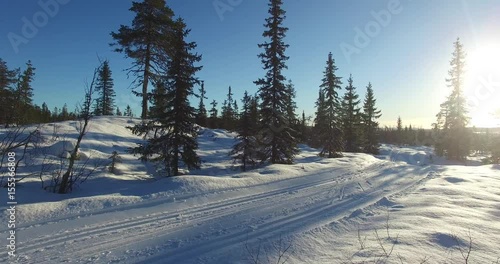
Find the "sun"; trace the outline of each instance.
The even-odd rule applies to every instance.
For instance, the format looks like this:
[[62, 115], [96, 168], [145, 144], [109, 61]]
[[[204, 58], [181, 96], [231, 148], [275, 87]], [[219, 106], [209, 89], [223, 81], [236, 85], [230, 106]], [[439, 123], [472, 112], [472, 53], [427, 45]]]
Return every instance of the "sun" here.
[[500, 45], [487, 44], [485, 45], [479, 45], [467, 54], [466, 58], [465, 92], [471, 120], [470, 125], [478, 127], [500, 127], [500, 118], [496, 114], [500, 108]]

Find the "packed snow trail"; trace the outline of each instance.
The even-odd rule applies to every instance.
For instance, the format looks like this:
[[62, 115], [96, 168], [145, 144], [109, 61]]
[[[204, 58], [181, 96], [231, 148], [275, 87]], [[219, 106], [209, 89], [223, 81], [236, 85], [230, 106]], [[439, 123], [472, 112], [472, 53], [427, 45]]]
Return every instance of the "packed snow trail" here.
[[[161, 198], [161, 203], [155, 200], [148, 201], [117, 211], [107, 211], [93, 215], [88, 213], [78, 217], [62, 218], [22, 227], [18, 235], [18, 263], [56, 263], [65, 262], [88, 263], [138, 263], [233, 263], [243, 258], [245, 244], [256, 245], [259, 241], [272, 240], [282, 236], [300, 233], [328, 223], [336, 219], [347, 216], [357, 209], [365, 207], [375, 203], [384, 197], [403, 192], [426, 177], [431, 168], [398, 165], [385, 161], [377, 161], [371, 164], [359, 164], [324, 170], [297, 178], [283, 180], [260, 186], [253, 186], [220, 192], [208, 193], [190, 196], [183, 199]], [[7, 260], [3, 254], [1, 261]]]

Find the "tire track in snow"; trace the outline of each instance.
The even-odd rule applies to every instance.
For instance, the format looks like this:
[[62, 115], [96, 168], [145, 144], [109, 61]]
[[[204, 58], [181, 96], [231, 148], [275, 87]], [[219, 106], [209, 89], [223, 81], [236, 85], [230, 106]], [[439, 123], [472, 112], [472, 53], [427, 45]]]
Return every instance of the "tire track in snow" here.
[[[93, 225], [81, 229], [62, 231], [54, 235], [36, 238], [19, 244], [23, 255], [31, 255], [35, 253], [37, 262], [47, 261], [52, 263], [59, 258], [59, 254], [51, 254], [53, 250], [61, 246], [72, 256], [83, 256], [87, 253], [94, 254], [104, 249], [108, 251], [141, 241], [145, 241], [158, 237], [162, 237], [209, 222], [215, 219], [244, 211], [249, 211], [269, 204], [269, 198], [275, 200], [280, 197], [286, 198], [289, 194], [308, 190], [332, 192], [332, 187], [342, 184], [342, 190], [347, 185], [352, 183], [353, 179], [360, 175], [347, 172], [339, 175], [334, 178], [323, 179], [303, 184], [295, 185], [289, 188], [276, 190], [218, 201], [172, 212], [164, 212], [132, 218], [121, 221], [110, 222], [105, 224]], [[319, 205], [307, 215], [313, 214], [319, 210], [324, 210], [323, 205]], [[373, 164], [364, 168], [366, 170], [372, 166], [387, 167], [388, 165]], [[323, 175], [332, 171], [326, 171], [317, 175]], [[92, 241], [91, 245], [85, 245], [88, 241]], [[289, 179], [292, 181], [297, 179]]]
[[[191, 215], [184, 215], [185, 219], [178, 219], [169, 225], [158, 225], [155, 218], [146, 224], [139, 225], [144, 228], [138, 229], [137, 225], [130, 228], [134, 233], [128, 233], [126, 229], [119, 232], [114, 229], [110, 232], [121, 234], [125, 236], [117, 236], [111, 239], [100, 239], [110, 234], [105, 234], [99, 233], [99, 237], [89, 237], [80, 242], [84, 242], [90, 240], [99, 241], [89, 246], [83, 248], [76, 246], [79, 248], [68, 248], [68, 246], [78, 243], [78, 241], [69, 245], [65, 244], [65, 249], [76, 255], [85, 256], [89, 254], [93, 254], [106, 245], [106, 251], [114, 250], [130, 243], [136, 243], [153, 239], [153, 238], [162, 237], [175, 234], [177, 232], [194, 227], [199, 227], [203, 224], [210, 224], [219, 218], [227, 216], [233, 213], [237, 213], [253, 211], [257, 208], [261, 207], [270, 203], [268, 199], [276, 200], [280, 195], [286, 200], [286, 196], [290, 194], [291, 190], [285, 190], [266, 198], [250, 202], [240, 203], [238, 207], [231, 211], [225, 206], [217, 208], [218, 213], [214, 213], [210, 208], [203, 210], [211, 213], [203, 216]], [[331, 190], [331, 184], [338, 184], [335, 180], [314, 185], [315, 190], [322, 185], [324, 193]], [[52, 263], [60, 258], [57, 257], [53, 258], [38, 261], [38, 263]], [[303, 191], [308, 188], [294, 189], [292, 192], [299, 191]], [[156, 223], [153, 229], [147, 225], [154, 222]], [[304, 195], [299, 197], [302, 198], [307, 197]], [[255, 200], [253, 197], [249, 199]], [[309, 188], [314, 187], [309, 185]], [[244, 206], [246, 203], [247, 207]]]
[[[258, 237], [263, 237], [282, 227], [287, 226], [291, 223], [289, 219], [297, 219], [291, 222], [300, 224], [303, 220], [315, 215], [319, 214], [329, 208], [334, 208], [339, 206], [339, 204], [332, 204], [331, 199], [333, 197], [326, 197], [318, 203], [317, 201], [313, 208], [309, 205], [304, 205], [307, 215], [302, 215], [299, 213], [282, 217], [274, 217], [274, 221], [276, 224], [259, 233]], [[242, 236], [247, 234], [247, 232], [241, 232], [241, 226], [238, 225], [231, 228], [238, 230], [236, 240], [225, 244], [224, 245], [232, 246], [241, 241]], [[206, 230], [206, 226], [200, 226], [196, 224], [189, 227], [183, 227], [177, 231], [183, 231], [183, 229], [191, 229], [191, 232], [197, 234], [202, 233]], [[184, 255], [180, 256], [179, 259], [169, 260], [168, 263], [182, 263], [180, 262], [184, 258], [193, 256], [194, 252], [189, 252]], [[353, 179], [359, 175], [347, 174], [351, 176], [345, 181], [344, 185], [351, 185], [356, 186], [357, 182]], [[126, 240], [124, 244], [129, 242], [138, 243], [152, 239], [149, 237], [143, 237], [143, 239], [132, 238], [131, 240]], [[187, 247], [195, 251], [204, 247], [208, 243], [200, 243]], [[124, 248], [123, 242], [123, 238], [116, 240], [117, 244], [110, 250], [115, 250], [119, 248]], [[222, 215], [222, 217], [227, 217], [232, 219], [235, 214], [240, 216], [240, 212], [234, 212], [233, 214], [229, 213]], [[154, 237], [166, 237], [167, 235], [171, 235], [176, 232], [170, 232], [167, 234], [163, 233]], [[343, 207], [342, 210], [347, 210], [352, 205], [350, 203]], [[169, 253], [167, 258], [181, 253], [175, 252], [177, 253]], [[353, 197], [343, 202], [353, 201], [357, 197]], [[322, 191], [327, 194], [331, 193], [331, 189]], [[164, 257], [160, 257], [161, 261], [158, 263], [165, 263]], [[383, 190], [380, 190], [381, 196], [387, 193]], [[209, 247], [206, 252], [210, 252], [215, 249]], [[280, 208], [281, 205], [275, 203], [275, 207]], [[151, 263], [149, 259], [143, 263]], [[185, 249], [179, 249], [182, 253]], [[192, 229], [201, 229], [198, 231]], [[210, 245], [214, 245], [214, 243], [210, 243]], [[229, 234], [230, 238], [233, 235]], [[228, 238], [224, 238], [223, 241], [227, 239]], [[257, 208], [261, 208], [259, 205]], [[259, 231], [261, 228], [259, 225]]]
[[[169, 213], [165, 212], [127, 219], [123, 221], [119, 221], [87, 227], [76, 230], [66, 230], [54, 235], [45, 236], [19, 243], [19, 247], [22, 248], [22, 254], [33, 252], [41, 252], [55, 248], [59, 244], [64, 244], [67, 242], [78, 242], [93, 239], [92, 235], [99, 235], [101, 238], [109, 233], [114, 234], [135, 229], [139, 226], [144, 226], [148, 227], [149, 224], [165, 224], [167, 228], [180, 224], [187, 219], [195, 218], [204, 221], [227, 213], [227, 209], [236, 207], [240, 207], [246, 204], [251, 205], [258, 202], [270, 199], [274, 199], [279, 196], [327, 185], [336, 184], [340, 181], [346, 181], [345, 176], [351, 176], [350, 171], [339, 175], [334, 178], [325, 179], [294, 186], [286, 189], [282, 189], [265, 192], [255, 195], [251, 195], [200, 205], [193, 208], [188, 208]], [[93, 247], [108, 243], [109, 241], [104, 241], [101, 243], [92, 243]], [[322, 174], [331, 173], [329, 172], [323, 172]], [[36, 228], [43, 228], [42, 225]], [[183, 219], [178, 219], [180, 215]], [[46, 245], [50, 245], [47, 249]], [[197, 216], [202, 214], [202, 217]], [[118, 238], [117, 241], [123, 238]]]
[[257, 230], [250, 233], [243, 231], [227, 235], [209, 243], [200, 243], [188, 246], [184, 249], [157, 255], [157, 256], [146, 258], [139, 260], [147, 263], [178, 263], [184, 261], [183, 263], [192, 263], [185, 261], [190, 260], [193, 261], [193, 256], [220, 251], [229, 252], [228, 249], [242, 241], [261, 240], [283, 235], [280, 230], [287, 229], [297, 230], [304, 229], [303, 224], [309, 222], [313, 218], [327, 218], [325, 224], [339, 219], [348, 216], [352, 211], [372, 205], [384, 197], [406, 192], [408, 190], [419, 184], [420, 180], [428, 178], [420, 175], [413, 181], [406, 182], [402, 178], [395, 177], [390, 181], [377, 187], [382, 187], [390, 185], [398, 187], [390, 191], [384, 188], [376, 188], [369, 192], [362, 193], [334, 203], [321, 203], [305, 211], [260, 225]]

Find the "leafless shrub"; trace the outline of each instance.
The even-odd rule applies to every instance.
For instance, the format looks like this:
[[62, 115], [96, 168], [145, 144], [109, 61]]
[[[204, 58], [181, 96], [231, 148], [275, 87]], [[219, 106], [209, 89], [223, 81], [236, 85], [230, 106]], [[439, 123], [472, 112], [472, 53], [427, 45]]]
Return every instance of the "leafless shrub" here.
[[117, 151], [113, 151], [112, 155], [108, 158], [111, 159], [111, 162], [109, 166], [109, 172], [114, 174], [118, 173], [116, 171], [116, 164], [121, 162], [121, 156], [119, 155]]
[[457, 248], [461, 255], [463, 259], [465, 264], [468, 264], [470, 259], [471, 254], [473, 250], [473, 241], [470, 229], [467, 234], [467, 238], [468, 240], [466, 244], [464, 245], [460, 238], [456, 235], [452, 235], [452, 236], [455, 241], [457, 245]]
[[424, 256], [423, 258], [419, 260], [419, 264], [427, 264], [430, 259], [428, 256]]
[[[259, 243], [256, 249], [251, 248], [248, 243], [248, 236], [245, 244], [245, 248], [247, 252], [248, 256], [248, 261], [252, 264], [266, 264], [271, 263], [280, 264], [284, 264], [288, 262], [290, 258], [294, 253], [291, 241], [285, 241], [280, 234], [279, 240], [271, 243], [271, 248], [264, 250], [266, 255], [262, 256], [262, 241], [259, 240]], [[265, 262], [262, 262], [261, 258], [265, 258]]]
[[55, 122], [53, 125], [52, 139], [51, 137], [52, 142], [53, 141], [55, 141], [59, 140], [59, 135], [60, 137], [59, 131], [60, 125], [56, 124]]
[[94, 86], [96, 82], [98, 73], [102, 65], [94, 69], [93, 77], [91, 82], [86, 84], [85, 95], [83, 106], [77, 107], [81, 110], [80, 113], [80, 118], [78, 128], [78, 135], [75, 147], [72, 151], [67, 168], [63, 175], [61, 177], [61, 181], [58, 187], [57, 193], [64, 194], [72, 191], [76, 182], [77, 182], [77, 178], [88, 178], [89, 174], [82, 173], [81, 170], [75, 172], [75, 164], [82, 139], [86, 135], [88, 128], [89, 123], [92, 116], [92, 109], [91, 109], [93, 101], [92, 97], [94, 90]]
[[360, 250], [364, 250], [365, 248], [365, 247], [367, 236], [362, 237], [361, 235], [361, 231], [358, 223], [357, 234], [358, 242], [360, 246]]
[[[4, 129], [0, 135], [0, 169], [2, 169], [5, 164], [6, 158], [9, 153], [14, 152], [16, 153], [16, 161], [14, 165], [15, 170], [17, 170], [20, 164], [24, 161], [26, 157], [29, 152], [30, 148], [33, 148], [34, 144], [40, 136], [39, 127], [37, 127], [30, 129], [27, 127], [12, 127], [14, 128]], [[0, 185], [6, 187], [7, 182], [4, 184], [5, 174], [0, 179]], [[26, 176], [16, 179], [16, 183], [21, 181], [27, 177]]]
[[390, 239], [391, 239], [390, 230], [390, 213], [391, 212], [387, 211], [386, 216], [385, 227], [387, 235], [387, 238]]
[[388, 259], [390, 258], [393, 252], [395, 246], [398, 242], [399, 235], [396, 237], [394, 241], [391, 241], [391, 240], [388, 236], [388, 240], [392, 242], [389, 247], [386, 246], [383, 240], [379, 235], [377, 229], [374, 229], [374, 232], [375, 238], [381, 250], [383, 251], [384, 255], [385, 258]]
[[[67, 170], [68, 164], [70, 160], [63, 157], [57, 157], [48, 155], [44, 157], [44, 163], [39, 173], [39, 177], [42, 183], [42, 188], [52, 192], [57, 192], [59, 191], [63, 175]], [[84, 183], [99, 170], [106, 166], [106, 159], [99, 157], [93, 157], [92, 152], [88, 157], [75, 163], [71, 172], [69, 175], [68, 182], [69, 189], [66, 191], [71, 192], [78, 186]], [[49, 183], [47, 186], [44, 179], [48, 176], [50, 178]]]
[[259, 239], [259, 243], [256, 249], [253, 249], [249, 246], [248, 241], [248, 235], [247, 233], [247, 238], [245, 242], [245, 248], [247, 252], [248, 255], [248, 259], [251, 264], [258, 264], [260, 263], [261, 251], [262, 247], [262, 243]]
[[279, 240], [275, 242], [272, 243], [273, 252], [270, 253], [272, 254], [268, 254], [268, 260], [270, 260], [269, 263], [284, 264], [288, 261], [291, 255], [293, 255], [292, 243], [290, 242], [285, 241], [281, 235], [280, 234]]

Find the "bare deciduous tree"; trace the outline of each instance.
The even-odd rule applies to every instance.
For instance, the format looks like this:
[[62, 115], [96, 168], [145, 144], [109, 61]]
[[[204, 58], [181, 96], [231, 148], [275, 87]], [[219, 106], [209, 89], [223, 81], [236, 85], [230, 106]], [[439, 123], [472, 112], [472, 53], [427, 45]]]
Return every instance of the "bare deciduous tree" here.
[[57, 189], [57, 192], [61, 194], [71, 192], [76, 181], [75, 168], [75, 161], [76, 161], [81, 142], [83, 138], [87, 132], [89, 122], [92, 116], [91, 107], [93, 103], [93, 99], [92, 99], [94, 88], [99, 70], [103, 64], [94, 70], [93, 77], [91, 82], [86, 84], [85, 93], [85, 98], [82, 106], [78, 107], [81, 109], [80, 114], [80, 118], [78, 128], [77, 128], [79, 133], [76, 144], [74, 148], [71, 153], [68, 166], [65, 172], [62, 176], [60, 184]]
[[[36, 127], [31, 130], [27, 127], [15, 127], [4, 129], [0, 134], [0, 169], [2, 169], [5, 163], [7, 155], [12, 152], [18, 153], [15, 164], [15, 171], [19, 167], [20, 163], [24, 160], [30, 146], [40, 135], [39, 131], [39, 127]], [[3, 174], [0, 180], [0, 185], [4, 186], [4, 176]], [[25, 177], [15, 180], [18, 182], [25, 178]]]

